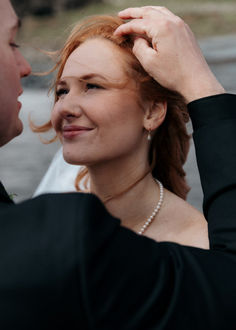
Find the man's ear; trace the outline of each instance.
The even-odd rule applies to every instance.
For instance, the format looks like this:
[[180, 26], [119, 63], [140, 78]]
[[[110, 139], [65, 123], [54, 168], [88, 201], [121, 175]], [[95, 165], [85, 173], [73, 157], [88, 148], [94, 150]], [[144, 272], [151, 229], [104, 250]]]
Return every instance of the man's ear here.
[[167, 103], [166, 101], [164, 102], [154, 102], [147, 107], [145, 111], [144, 120], [144, 128], [148, 131], [153, 131], [159, 127], [161, 125], [165, 118], [167, 110]]

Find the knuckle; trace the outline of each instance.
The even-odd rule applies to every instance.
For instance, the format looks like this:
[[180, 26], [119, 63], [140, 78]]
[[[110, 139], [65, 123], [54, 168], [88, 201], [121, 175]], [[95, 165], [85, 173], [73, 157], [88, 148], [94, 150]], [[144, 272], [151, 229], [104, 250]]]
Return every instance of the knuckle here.
[[175, 30], [177, 28], [184, 28], [185, 26], [185, 22], [179, 17], [177, 16], [173, 18], [167, 18], [163, 19], [161, 23], [162, 27], [162, 29], [166, 31]]
[[170, 29], [172, 25], [172, 21], [171, 21], [168, 19], [164, 19], [164, 21], [163, 19], [161, 23], [162, 29], [167, 30], [169, 30]]
[[142, 27], [143, 32], [144, 31], [148, 31], [149, 26], [148, 28], [148, 22], [144, 21]]
[[148, 15], [146, 14], [151, 14], [154, 10], [152, 6], [145, 6], [143, 7], [144, 11], [144, 14]]
[[144, 10], [149, 10], [153, 8], [150, 6], [144, 6], [144, 8], [143, 6]]
[[184, 27], [185, 25], [184, 21], [178, 16], [175, 16], [174, 22], [175, 20], [175, 25], [179, 27]]
[[185, 21], [184, 24], [184, 25], [187, 31], [192, 33], [192, 31], [189, 26]]

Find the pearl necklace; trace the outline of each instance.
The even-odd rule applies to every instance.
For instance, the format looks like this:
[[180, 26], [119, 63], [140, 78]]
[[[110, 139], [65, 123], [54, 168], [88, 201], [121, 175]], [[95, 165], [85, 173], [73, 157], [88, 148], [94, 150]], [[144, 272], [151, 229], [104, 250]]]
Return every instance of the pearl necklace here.
[[160, 189], [160, 197], [158, 203], [155, 207], [152, 214], [151, 215], [145, 222], [144, 224], [138, 232], [139, 235], [142, 235], [150, 225], [153, 221], [155, 217], [159, 211], [162, 205], [164, 195], [164, 191], [163, 186], [161, 182], [155, 179], [155, 180], [158, 184]]

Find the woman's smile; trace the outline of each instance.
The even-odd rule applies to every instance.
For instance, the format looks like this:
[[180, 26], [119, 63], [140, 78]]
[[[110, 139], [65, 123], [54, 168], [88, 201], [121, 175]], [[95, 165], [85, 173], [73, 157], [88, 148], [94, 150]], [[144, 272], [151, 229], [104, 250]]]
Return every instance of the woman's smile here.
[[62, 134], [63, 138], [68, 139], [73, 139], [73, 138], [89, 132], [95, 128], [92, 128], [83, 126], [71, 125], [64, 125], [62, 129]]

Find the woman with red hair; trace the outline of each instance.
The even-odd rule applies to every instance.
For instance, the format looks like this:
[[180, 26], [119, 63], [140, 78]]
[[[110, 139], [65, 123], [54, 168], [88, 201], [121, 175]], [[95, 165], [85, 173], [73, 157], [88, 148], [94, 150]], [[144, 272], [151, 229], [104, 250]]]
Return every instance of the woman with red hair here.
[[55, 83], [55, 101], [50, 122], [34, 130], [42, 132], [53, 127], [63, 146], [63, 156], [67, 163], [81, 166], [75, 182], [76, 190], [94, 193], [102, 200], [110, 213], [121, 220], [121, 224], [140, 234], [145, 235], [159, 241], [172, 241], [182, 244], [204, 248], [208, 248], [207, 226], [203, 215], [185, 201], [189, 189], [186, 182], [183, 168], [189, 149], [189, 136], [186, 129], [188, 115], [184, 98], [178, 93], [162, 86], [147, 73], [132, 52], [136, 34], [118, 35], [113, 33], [126, 22], [115, 16], [95, 16], [86, 19], [75, 26], [59, 54], [56, 66], [57, 72]]

